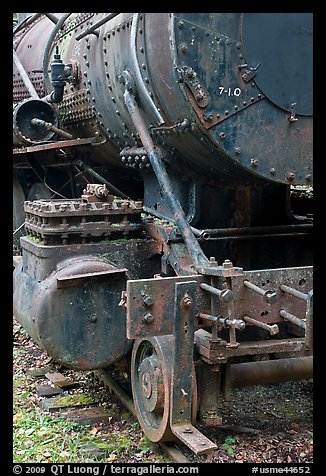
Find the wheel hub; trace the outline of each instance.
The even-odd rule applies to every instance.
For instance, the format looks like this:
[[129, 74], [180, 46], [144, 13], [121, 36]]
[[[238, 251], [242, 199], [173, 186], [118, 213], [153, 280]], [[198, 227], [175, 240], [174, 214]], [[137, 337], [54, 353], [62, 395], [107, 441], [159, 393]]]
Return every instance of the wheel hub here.
[[150, 412], [157, 412], [162, 409], [164, 400], [164, 388], [162, 375], [162, 371], [159, 365], [157, 358], [153, 355], [148, 357], [144, 358], [139, 367], [139, 379], [141, 383], [141, 389], [143, 397], [143, 402], [146, 409]]

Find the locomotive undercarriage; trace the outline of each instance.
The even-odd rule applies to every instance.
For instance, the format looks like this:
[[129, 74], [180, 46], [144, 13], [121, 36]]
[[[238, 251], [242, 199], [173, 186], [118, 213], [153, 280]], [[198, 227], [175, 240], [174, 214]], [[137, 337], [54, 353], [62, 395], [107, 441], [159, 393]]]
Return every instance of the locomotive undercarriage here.
[[[297, 379], [311, 378], [312, 372], [312, 266], [244, 270], [226, 259], [219, 264], [210, 251], [226, 250], [231, 236], [197, 237], [196, 241], [211, 258], [202, 264], [195, 264], [176, 224], [144, 213], [142, 202], [118, 198], [103, 192], [103, 185], [89, 185], [81, 199], [25, 201], [25, 217], [26, 236], [21, 239], [23, 260], [16, 274], [14, 313], [37, 343], [63, 365], [84, 369], [105, 368], [128, 356], [134, 400], [140, 422], [146, 434], [154, 441], [162, 441], [177, 437], [197, 453], [209, 451], [215, 446], [194, 427], [197, 419], [204, 425], [221, 425], [221, 407], [232, 398], [232, 387]], [[254, 231], [258, 242], [264, 237], [265, 246], [270, 246], [284, 234], [288, 242], [290, 229], [276, 227], [269, 240], [263, 229], [253, 227], [249, 235], [252, 247]], [[292, 243], [298, 242], [298, 230], [294, 230]], [[246, 239], [235, 241], [239, 250]]]

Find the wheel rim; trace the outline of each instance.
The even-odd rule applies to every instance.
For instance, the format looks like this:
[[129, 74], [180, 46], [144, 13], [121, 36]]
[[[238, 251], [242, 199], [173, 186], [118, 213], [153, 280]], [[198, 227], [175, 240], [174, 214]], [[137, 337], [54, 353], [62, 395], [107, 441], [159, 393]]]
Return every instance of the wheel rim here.
[[[139, 422], [145, 434], [151, 441], [156, 442], [171, 441], [176, 439], [171, 430], [170, 425], [170, 399], [171, 377], [171, 370], [173, 362], [173, 356], [174, 336], [162, 336], [160, 337], [153, 337], [136, 340], [133, 349], [131, 363], [131, 378], [133, 397], [136, 411]], [[196, 417], [197, 407], [197, 388], [195, 375], [193, 370], [193, 396], [192, 409], [193, 421]]]

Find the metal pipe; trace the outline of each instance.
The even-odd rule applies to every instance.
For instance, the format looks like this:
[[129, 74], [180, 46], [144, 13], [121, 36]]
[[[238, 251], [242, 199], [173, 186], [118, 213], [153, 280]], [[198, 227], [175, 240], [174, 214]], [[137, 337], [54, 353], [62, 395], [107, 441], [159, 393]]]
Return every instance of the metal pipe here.
[[271, 335], [275, 335], [279, 333], [279, 329], [277, 325], [276, 324], [272, 325], [269, 325], [267, 324], [252, 318], [248, 316], [244, 316], [243, 319], [246, 322], [264, 330], [267, 330], [270, 334]]
[[259, 234], [255, 235], [223, 236], [217, 236], [213, 237], [213, 236], [209, 237], [210, 241], [214, 241], [225, 240], [225, 239], [235, 241], [240, 241], [261, 240], [266, 240], [267, 238], [272, 239], [277, 238], [281, 238], [283, 239], [287, 237], [291, 238], [296, 237], [294, 238], [303, 237], [309, 233], [310, 232], [295, 232], [297, 233], [291, 232], [293, 233], [276, 233], [261, 235]]
[[136, 45], [137, 29], [138, 21], [140, 13], [134, 13], [133, 17], [131, 30], [130, 37], [130, 44], [131, 60], [138, 92], [139, 92], [141, 98], [144, 102], [151, 110], [154, 115], [159, 126], [165, 123], [165, 122], [159, 111], [151, 98], [143, 80], [138, 62]]
[[40, 99], [38, 94], [26, 72], [24, 67], [19, 59], [17, 54], [15, 50], [13, 48], [13, 58], [18, 71], [19, 71], [21, 78], [23, 81], [31, 97], [35, 99]]
[[281, 290], [286, 293], [298, 298], [302, 300], [307, 301], [308, 296], [307, 294], [290, 287], [286, 285], [282, 284], [281, 283], [280, 288]]
[[242, 387], [252, 385], [278, 383], [287, 381], [308, 379], [313, 377], [313, 359], [312, 355], [307, 357], [299, 357], [265, 361], [234, 364], [231, 365], [231, 387]]
[[175, 196], [172, 184], [163, 162], [163, 153], [161, 149], [154, 144], [142, 117], [134, 96], [131, 92], [126, 89], [124, 95], [126, 105], [136, 129], [144, 146], [162, 192], [171, 211], [175, 217], [175, 221], [183, 237], [188, 252], [197, 266], [208, 264], [209, 261], [198, 243], [196, 238], [193, 234], [187, 221], [183, 210], [179, 201]]
[[53, 13], [42, 13], [55, 24], [57, 24], [59, 20]]
[[[26, 17], [19, 23], [18, 24], [13, 32], [13, 35], [15, 35], [18, 31], [24, 27], [24, 28], [27, 26], [32, 23], [42, 15], [42, 13], [35, 13], [31, 16]], [[27, 15], [29, 15], [28, 13]]]
[[[77, 42], [78, 41], [83, 38], [89, 34], [96, 34], [95, 30], [121, 13], [109, 13], [104, 17], [82, 33], [77, 36], [76, 37]], [[97, 35], [98, 37], [98, 32]]]
[[218, 297], [219, 301], [226, 303], [226, 302], [230, 302], [233, 298], [233, 294], [231, 290], [229, 289], [223, 289], [221, 290], [205, 283], [201, 283], [200, 286], [203, 290], [205, 290]]
[[63, 25], [64, 23], [67, 19], [72, 13], [65, 13], [59, 20], [56, 24], [51, 32], [44, 50], [43, 63], [43, 69], [44, 87], [45, 93], [49, 92], [51, 86], [51, 82], [49, 76], [48, 68], [49, 62], [49, 55], [52, 44], [56, 35]]
[[280, 311], [281, 318], [282, 317], [295, 325], [299, 326], [301, 328], [306, 329], [306, 325], [305, 321], [284, 310], [282, 308]]
[[117, 188], [94, 170], [83, 162], [78, 159], [71, 162], [83, 168], [84, 169], [93, 176], [100, 182], [106, 184], [109, 189], [118, 196], [122, 197], [122, 198], [130, 200], [130, 197], [129, 197]]
[[265, 226], [249, 227], [227, 228], [208, 229], [200, 230], [202, 232], [207, 232], [211, 237], [220, 236], [226, 236], [224, 237], [234, 236], [270, 234], [280, 234], [292, 232], [309, 232], [313, 230], [313, 224], [294, 224], [292, 225], [283, 225]]

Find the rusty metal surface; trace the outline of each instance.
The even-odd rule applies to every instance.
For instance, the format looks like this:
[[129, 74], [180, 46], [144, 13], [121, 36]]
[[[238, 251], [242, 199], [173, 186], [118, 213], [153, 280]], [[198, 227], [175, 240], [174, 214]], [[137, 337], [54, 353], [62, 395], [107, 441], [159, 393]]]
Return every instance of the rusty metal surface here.
[[185, 424], [191, 424], [192, 384], [193, 349], [195, 322], [195, 299], [196, 281], [175, 282], [174, 308], [173, 313], [174, 318], [173, 329], [174, 342], [173, 359], [174, 364], [172, 373], [171, 388], [171, 405], [170, 422], [172, 431], [174, 434], [176, 425]]
[[[305, 267], [263, 270], [255, 271], [244, 271], [244, 278], [233, 278], [232, 283], [232, 289], [234, 296], [235, 314], [240, 317], [245, 315], [267, 324], [274, 324], [282, 321], [279, 310], [283, 309], [303, 319], [305, 318], [306, 306], [306, 302], [289, 294], [283, 292], [279, 287], [283, 284], [293, 287], [303, 292], [307, 292], [311, 290], [313, 286], [313, 271], [311, 266]], [[272, 291], [276, 293], [276, 301], [272, 304], [265, 301], [263, 297], [243, 285], [243, 281], [246, 279], [265, 291]]]
[[57, 264], [57, 269], [41, 282], [38, 282], [26, 273], [23, 266], [15, 271], [14, 312], [17, 319], [41, 347], [58, 362], [68, 367], [87, 370], [106, 367], [127, 353], [132, 343], [128, 341], [123, 323], [123, 311], [116, 304], [125, 285], [125, 271], [114, 267], [109, 263], [92, 256], [85, 256], [81, 258], [67, 260]]
[[[218, 275], [217, 287], [226, 291], [226, 283], [228, 279], [232, 280], [232, 293], [233, 299], [230, 301], [217, 303], [215, 312], [221, 319], [225, 318], [242, 320], [246, 316], [264, 325], [275, 334], [273, 325], [284, 321], [280, 313], [280, 309], [285, 309], [302, 319], [306, 318], [306, 302], [284, 292], [279, 289], [280, 284], [289, 284], [299, 287], [305, 291], [312, 288], [312, 267], [307, 267], [270, 270], [244, 271], [240, 274], [236, 273], [232, 277], [232, 268], [227, 267], [222, 269], [226, 274]], [[162, 335], [172, 333], [172, 311], [171, 304], [174, 298], [173, 283], [182, 280], [182, 276], [175, 278], [162, 278], [143, 280], [127, 280], [127, 325], [129, 338], [144, 336]], [[206, 285], [204, 276], [199, 275], [188, 275], [187, 280], [195, 279], [197, 283], [196, 296], [196, 316], [209, 311], [210, 294], [206, 289], [202, 289], [201, 284]], [[247, 288], [243, 282], [248, 279], [267, 291], [272, 290], [277, 299], [271, 304], [265, 301], [263, 296]], [[145, 296], [151, 296], [152, 303], [149, 308], [145, 307], [143, 300]], [[143, 321], [144, 315], [149, 312], [152, 318], [150, 323]], [[252, 323], [249, 318], [248, 326], [252, 328]], [[232, 304], [232, 308], [228, 307]]]
[[[196, 275], [192, 276], [182, 276], [175, 278], [158, 278], [138, 280], [127, 280], [127, 334], [129, 339], [133, 339], [139, 337], [172, 334], [173, 326], [173, 314], [175, 294], [175, 284], [179, 282], [198, 280], [201, 281], [202, 277]], [[153, 317], [149, 322], [144, 317], [149, 314]], [[148, 305], [147, 298], [151, 298], [150, 305]]]
[[[175, 147], [178, 152], [207, 170], [213, 170], [237, 177], [262, 176], [272, 181], [287, 183], [305, 183], [312, 180], [311, 159], [312, 133], [312, 120], [310, 116], [297, 114], [295, 124], [283, 119], [286, 112], [278, 108], [258, 90], [255, 81], [261, 74], [259, 69], [250, 81], [244, 80], [245, 48], [241, 35], [242, 14], [185, 13], [165, 14], [137, 14], [138, 29], [134, 33], [135, 39], [131, 38], [132, 14], [123, 13], [106, 22], [97, 29], [98, 36], [89, 34], [79, 41], [75, 39], [94, 23], [102, 21], [106, 14], [71, 14], [55, 40], [61, 49], [66, 65], [78, 61], [80, 74], [76, 84], [67, 84], [63, 103], [59, 106], [67, 125], [72, 124], [71, 131], [96, 132], [100, 140], [106, 137], [110, 140], [103, 148], [117, 154], [118, 150], [113, 147], [112, 141], [121, 148], [135, 145], [135, 132], [124, 109], [116, 106], [122, 102], [124, 87], [118, 76], [128, 69], [135, 76], [137, 87], [143, 84], [144, 94], [140, 95], [148, 126], [154, 114], [152, 105], [161, 112], [167, 127], [186, 119], [198, 126], [179, 136], [173, 132], [164, 136], [164, 142], [170, 148]], [[35, 21], [27, 30], [16, 48], [17, 53], [29, 74], [40, 69], [40, 65], [34, 64], [37, 57], [42, 58], [46, 35], [53, 27], [51, 20], [44, 16]], [[285, 159], [288, 149], [295, 150], [290, 163]], [[210, 53], [203, 63], [202, 49]], [[103, 81], [95, 81], [99, 70]], [[136, 56], [132, 51], [132, 40], [135, 44]], [[32, 53], [28, 50], [27, 44], [32, 45]], [[290, 36], [291, 41], [296, 41], [295, 35]], [[190, 70], [194, 79], [188, 78]]]
[[242, 387], [250, 385], [277, 383], [293, 380], [303, 380], [312, 378], [313, 374], [313, 356], [308, 356], [306, 357], [298, 357], [275, 360], [270, 361], [252, 362], [236, 364], [231, 364], [231, 387]]
[[169, 441], [173, 438], [169, 420], [171, 395], [170, 397], [172, 360], [173, 356], [173, 336], [163, 336], [137, 340], [133, 347], [131, 362], [131, 378], [133, 398], [138, 419], [141, 425], [143, 430], [149, 439], [154, 442], [161, 441]]
[[13, 155], [35, 152], [41, 152], [59, 149], [61, 149], [91, 144], [94, 143], [94, 138], [84, 138], [82, 139], [77, 139], [67, 140], [42, 144], [28, 147], [21, 147], [13, 150]]
[[132, 237], [137, 237], [142, 229], [142, 224], [140, 220], [140, 214], [142, 210], [142, 202], [117, 199], [112, 198], [111, 202], [98, 201], [85, 203], [83, 199], [69, 200], [37, 200], [33, 202], [26, 201], [24, 208], [26, 213], [25, 226], [26, 232], [37, 239], [42, 240], [44, 245], [66, 244], [76, 242], [85, 243], [91, 241]]
[[223, 340], [214, 341], [211, 337], [211, 333], [204, 330], [205, 329], [200, 329], [195, 332], [195, 339], [196, 347], [200, 355], [202, 355], [207, 363], [226, 363], [230, 357], [256, 355], [283, 352], [292, 352], [301, 353], [305, 351], [305, 342], [304, 338], [278, 339], [272, 339], [242, 342], [238, 347], [227, 347], [227, 342]]

